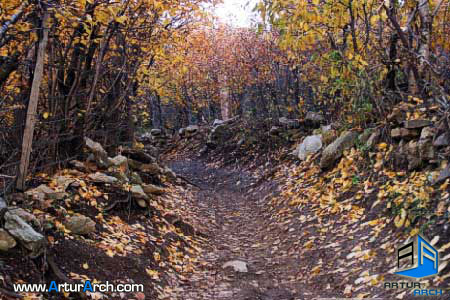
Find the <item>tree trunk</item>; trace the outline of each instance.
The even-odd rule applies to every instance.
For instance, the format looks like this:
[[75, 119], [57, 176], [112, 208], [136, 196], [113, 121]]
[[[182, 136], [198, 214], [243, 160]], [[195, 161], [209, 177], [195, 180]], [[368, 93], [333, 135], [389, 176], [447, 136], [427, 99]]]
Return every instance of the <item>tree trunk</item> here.
[[44, 66], [44, 61], [45, 51], [48, 39], [48, 31], [49, 31], [47, 22], [49, 14], [45, 10], [42, 20], [42, 33], [37, 56], [33, 80], [28, 107], [27, 114], [26, 124], [24, 133], [22, 146], [21, 161], [19, 169], [19, 174], [16, 186], [19, 190], [25, 190], [25, 183], [30, 157], [35, 125], [40, 86], [42, 81]]

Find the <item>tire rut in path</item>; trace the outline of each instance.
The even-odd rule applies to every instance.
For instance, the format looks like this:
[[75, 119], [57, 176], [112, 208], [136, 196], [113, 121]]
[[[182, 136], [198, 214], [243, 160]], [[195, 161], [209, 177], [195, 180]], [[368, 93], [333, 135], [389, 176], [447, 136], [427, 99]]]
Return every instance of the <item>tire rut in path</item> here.
[[[204, 272], [193, 276], [184, 287], [180, 295], [180, 299], [187, 300], [203, 299], [208, 300], [285, 300], [302, 299], [295, 297], [290, 291], [289, 287], [281, 285], [289, 274], [280, 274], [278, 270], [283, 270], [279, 265], [275, 267], [277, 259], [271, 256], [269, 251], [264, 248], [264, 217], [261, 205], [256, 201], [262, 197], [250, 196], [246, 193], [251, 185], [257, 180], [248, 173], [241, 170], [226, 168], [215, 168], [207, 165], [201, 160], [180, 160], [170, 162], [170, 167], [177, 173], [187, 178], [202, 188], [197, 194], [194, 203], [200, 207], [210, 230], [209, 235], [211, 249], [205, 250], [200, 260], [204, 261]], [[224, 263], [235, 260], [243, 261], [247, 264], [248, 272], [244, 273], [236, 272], [231, 268], [222, 269]]]

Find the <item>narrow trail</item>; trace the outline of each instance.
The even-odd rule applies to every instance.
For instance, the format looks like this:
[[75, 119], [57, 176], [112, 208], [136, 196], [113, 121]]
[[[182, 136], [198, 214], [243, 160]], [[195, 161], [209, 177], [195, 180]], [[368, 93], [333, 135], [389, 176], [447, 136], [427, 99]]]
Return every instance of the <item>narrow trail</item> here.
[[[209, 300], [224, 300], [228, 299], [241, 300], [284, 300], [303, 299], [305, 298], [292, 292], [300, 288], [293, 285], [294, 272], [296, 263], [285, 265], [286, 261], [279, 261], [271, 255], [270, 250], [264, 247], [264, 241], [267, 237], [262, 229], [266, 226], [267, 218], [264, 214], [261, 197], [250, 189], [257, 180], [245, 171], [226, 168], [215, 168], [200, 160], [177, 160], [170, 163], [170, 167], [176, 172], [201, 187], [195, 200], [203, 213], [209, 229], [208, 235], [211, 242], [211, 248], [204, 251], [202, 259], [205, 263], [203, 274], [195, 274], [182, 289], [179, 299], [192, 300], [204, 299]], [[232, 267], [224, 269], [223, 264], [234, 259], [247, 263], [248, 272], [235, 272]]]

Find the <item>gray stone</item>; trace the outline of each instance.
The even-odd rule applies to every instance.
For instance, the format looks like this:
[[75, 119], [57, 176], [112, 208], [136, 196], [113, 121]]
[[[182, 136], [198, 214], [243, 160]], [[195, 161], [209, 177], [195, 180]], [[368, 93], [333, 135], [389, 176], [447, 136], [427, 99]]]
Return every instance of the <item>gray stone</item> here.
[[358, 138], [361, 143], [364, 144], [368, 141], [371, 135], [372, 135], [373, 129], [367, 128], [369, 129], [365, 129], [363, 133], [360, 134]]
[[300, 160], [304, 160], [308, 157], [306, 156], [317, 153], [322, 147], [323, 146], [322, 142], [322, 138], [321, 135], [313, 135], [305, 138], [304, 140], [300, 145], [298, 149], [298, 157]]
[[215, 119], [212, 125], [213, 127], [224, 124], [225, 122], [225, 121], [217, 119]]
[[7, 205], [5, 200], [1, 197], [0, 198], [0, 210], [8, 207], [7, 206]]
[[31, 251], [34, 255], [38, 255], [43, 248], [45, 239], [43, 235], [35, 231], [32, 227], [16, 214], [10, 212], [6, 212], [4, 216], [5, 223], [4, 227], [8, 232], [11, 235], [18, 241], [26, 248]]
[[97, 172], [93, 174], [89, 174], [88, 177], [93, 181], [99, 183], [111, 184], [117, 182], [118, 180], [118, 179], [112, 176], [109, 176], [105, 174], [100, 172]]
[[156, 175], [161, 173], [162, 171], [160, 166], [156, 163], [151, 163], [149, 164], [144, 164], [140, 165], [139, 170], [142, 172], [152, 175]]
[[441, 147], [448, 146], [450, 145], [450, 134], [449, 132], [445, 132], [437, 137], [433, 143], [433, 146], [437, 147]]
[[395, 128], [391, 130], [391, 137], [394, 138], [401, 138], [416, 137], [419, 135], [417, 131], [415, 130], [411, 130], [404, 128]]
[[96, 223], [91, 219], [90, 218], [83, 215], [73, 215], [75, 216], [70, 216], [66, 219], [64, 223], [65, 227], [73, 233], [75, 234], [82, 235], [88, 234], [93, 232], [97, 229], [95, 227]]
[[423, 120], [417, 119], [419, 120], [412, 120], [404, 121], [404, 127], [407, 129], [420, 129], [424, 127], [430, 126], [434, 123], [432, 121], [428, 120]]
[[229, 261], [223, 264], [222, 267], [224, 269], [231, 267], [233, 268], [235, 272], [245, 273], [249, 272], [248, 271], [247, 263], [243, 261], [237, 260], [232, 260], [234, 261]]
[[55, 179], [56, 182], [59, 187], [62, 187], [62, 190], [65, 191], [70, 185], [76, 181], [75, 179], [67, 176], [56, 176]]
[[115, 157], [110, 159], [110, 161], [113, 166], [123, 168], [123, 169], [125, 172], [128, 168], [128, 158], [124, 156], [120, 155], [118, 155]]
[[197, 125], [188, 125], [190, 126], [186, 127], [186, 132], [191, 134], [195, 133], [199, 130], [199, 126]]
[[150, 131], [151, 136], [156, 137], [156, 136], [160, 136], [162, 135], [162, 131], [161, 129], [157, 129], [155, 128]]
[[9, 210], [10, 213], [18, 216], [28, 223], [29, 224], [31, 224], [37, 228], [40, 228], [41, 225], [39, 221], [36, 217], [36, 216], [21, 208], [15, 207], [10, 207]]
[[175, 172], [171, 169], [167, 167], [165, 167], [163, 171], [164, 177], [165, 175], [168, 179], [173, 181], [177, 179], [177, 176]]
[[344, 150], [353, 147], [354, 143], [358, 136], [357, 132], [346, 131], [338, 138], [332, 143], [326, 147], [322, 153], [322, 157], [320, 163], [321, 168], [327, 168], [331, 166], [336, 160], [340, 159], [343, 154]]
[[133, 197], [137, 199], [148, 199], [148, 196], [143, 189], [142, 186], [138, 185], [132, 185], [130, 191]]
[[441, 170], [441, 171], [439, 175], [433, 183], [434, 184], [440, 184], [445, 182], [446, 180], [446, 179], [450, 178], [450, 164], [448, 164], [445, 169]]
[[2, 228], [0, 230], [0, 250], [3, 251], [7, 251], [10, 249], [15, 247], [17, 243], [16, 242], [14, 238], [6, 231]]
[[379, 130], [375, 130], [370, 136], [366, 143], [366, 146], [370, 148], [374, 147], [377, 144], [380, 137], [380, 132]]
[[270, 135], [277, 135], [281, 132], [281, 128], [277, 126], [272, 126], [269, 132]]
[[96, 162], [98, 166], [104, 168], [108, 168], [111, 164], [111, 163], [106, 151], [103, 148], [98, 142], [95, 142], [90, 139], [86, 137], [85, 139], [85, 143], [86, 145], [94, 156]]
[[279, 119], [279, 123], [284, 126], [291, 129], [294, 128], [298, 128], [300, 127], [300, 123], [299, 120], [295, 119], [289, 119], [285, 117], [280, 117]]
[[142, 185], [142, 187], [143, 191], [147, 194], [151, 194], [160, 195], [164, 193], [165, 191], [165, 189], [161, 187], [156, 186], [156, 185], [149, 184], [146, 184]]
[[79, 171], [83, 172], [87, 172], [87, 168], [83, 162], [77, 160], [73, 160], [69, 162], [70, 166], [74, 168]]
[[308, 112], [307, 113], [305, 119], [306, 122], [314, 123], [315, 124], [319, 124], [325, 121], [325, 120], [324, 116], [320, 113], [310, 111]]
[[434, 137], [436, 130], [435, 128], [431, 127], [427, 126], [429, 127], [424, 127], [421, 132], [420, 139], [432, 139]]
[[142, 178], [140, 176], [137, 172], [132, 172], [131, 177], [130, 175], [130, 180], [132, 184], [137, 184], [139, 185], [143, 184]]
[[46, 185], [42, 184], [36, 188], [26, 191], [25, 194], [26, 195], [31, 198], [35, 200], [42, 201], [48, 199], [59, 200], [63, 199], [66, 195], [66, 193], [57, 192]]

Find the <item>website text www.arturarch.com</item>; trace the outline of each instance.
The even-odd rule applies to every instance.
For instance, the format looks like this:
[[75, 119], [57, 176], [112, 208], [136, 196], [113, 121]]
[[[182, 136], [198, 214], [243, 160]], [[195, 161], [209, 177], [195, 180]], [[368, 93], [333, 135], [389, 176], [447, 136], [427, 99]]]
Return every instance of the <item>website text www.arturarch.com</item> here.
[[50, 284], [14, 284], [13, 288], [16, 293], [20, 293], [24, 292], [29, 293], [43, 293], [47, 292], [66, 293], [85, 293], [89, 292], [92, 293], [99, 292], [103, 293], [108, 292], [126, 292], [124, 293], [133, 292], [143, 292], [144, 288], [143, 284], [113, 284], [108, 282], [102, 283], [93, 283], [88, 280], [83, 283], [56, 283], [55, 281], [51, 281]]

